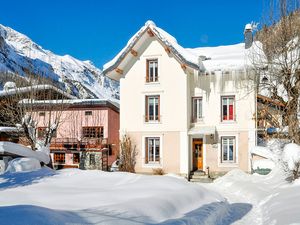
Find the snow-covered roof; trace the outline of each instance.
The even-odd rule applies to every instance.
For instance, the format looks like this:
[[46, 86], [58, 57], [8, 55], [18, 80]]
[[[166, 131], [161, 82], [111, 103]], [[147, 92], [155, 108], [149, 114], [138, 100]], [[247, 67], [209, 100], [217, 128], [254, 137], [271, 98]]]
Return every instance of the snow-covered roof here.
[[155, 37], [166, 47], [170, 50], [170, 51], [178, 60], [187, 65], [193, 68], [201, 70], [203, 69], [203, 67], [200, 60], [200, 64], [199, 66], [198, 56], [191, 52], [187, 50], [178, 44], [176, 39], [161, 28], [157, 27], [153, 21], [147, 21], [143, 27], [130, 39], [125, 47], [110, 61], [103, 66], [103, 72], [104, 74], [117, 68], [117, 67], [131, 50], [136, 44], [142, 36], [146, 31], [152, 32]]
[[33, 86], [29, 86], [17, 88], [13, 88], [5, 90], [0, 91], [0, 97], [10, 96], [13, 95], [17, 94], [21, 94], [29, 92], [33, 90], [37, 91], [40, 90], [47, 90], [51, 89], [59, 93], [67, 98], [72, 99], [76, 99], [76, 97], [65, 92], [54, 86], [50, 85], [31, 85]]
[[126, 56], [137, 43], [144, 33], [150, 30], [154, 35], [164, 46], [168, 48], [173, 55], [180, 61], [185, 64], [195, 69], [202, 71], [217, 71], [244, 70], [248, 63], [248, 57], [249, 49], [245, 49], [245, 44], [241, 43], [225, 46], [209, 47], [189, 48], [185, 48], [179, 45], [176, 39], [168, 33], [162, 29], [158, 27], [151, 21], [147, 21], [143, 27], [130, 39], [125, 47], [110, 61], [103, 66], [103, 73], [106, 74], [111, 71], [117, 68]]
[[223, 46], [211, 47], [205, 47], [193, 48], [185, 49], [188, 51], [196, 55], [201, 56], [205, 56], [204, 60], [202, 62], [206, 71], [214, 71], [218, 70], [222, 71], [237, 70], [243, 70], [247, 64], [247, 51], [245, 48], [245, 44], [243, 43], [239, 43], [239, 44]]
[[36, 100], [28, 99], [24, 99], [19, 103], [24, 104], [44, 105], [65, 104], [69, 106], [67, 107], [76, 106], [83, 106], [81, 105], [88, 106], [112, 106], [117, 108], [118, 109], [120, 108], [119, 104], [109, 99], [77, 99], [51, 100]]
[[16, 127], [4, 127], [0, 126], [0, 133], [3, 132], [7, 133], [8, 132], [19, 132], [17, 131], [21, 130]]

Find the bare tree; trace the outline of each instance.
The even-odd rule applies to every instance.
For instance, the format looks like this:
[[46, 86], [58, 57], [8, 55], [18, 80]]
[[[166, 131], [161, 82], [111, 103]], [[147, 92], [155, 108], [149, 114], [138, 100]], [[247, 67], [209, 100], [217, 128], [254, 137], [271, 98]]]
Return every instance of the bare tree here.
[[[46, 84], [46, 81], [41, 78], [37, 79], [30, 79], [26, 79], [27, 82], [25, 87], [18, 87], [16, 83], [15, 86], [4, 87], [5, 89], [0, 97], [0, 123], [5, 126], [16, 126], [25, 137], [25, 143], [31, 146], [32, 150], [34, 150], [38, 147], [49, 147], [51, 140], [55, 133], [58, 125], [61, 121], [61, 115], [63, 104], [50, 105], [46, 102], [50, 100], [53, 101], [62, 102], [66, 95], [59, 89], [51, 85]], [[38, 130], [38, 122], [43, 122], [42, 129]]]
[[137, 154], [136, 147], [137, 146], [133, 145], [131, 138], [125, 134], [122, 138], [120, 145], [120, 159], [119, 170], [122, 171], [130, 172], [134, 173], [135, 171], [136, 158]]
[[300, 77], [300, 21], [299, 0], [274, 0], [270, 7], [270, 15], [260, 30], [256, 32], [254, 46], [250, 52], [250, 60], [253, 62], [251, 66], [256, 75], [258, 87], [260, 92], [265, 93], [274, 100], [282, 104], [284, 114], [282, 126], [284, 125], [288, 126], [288, 138], [296, 143], [300, 144], [299, 117]]

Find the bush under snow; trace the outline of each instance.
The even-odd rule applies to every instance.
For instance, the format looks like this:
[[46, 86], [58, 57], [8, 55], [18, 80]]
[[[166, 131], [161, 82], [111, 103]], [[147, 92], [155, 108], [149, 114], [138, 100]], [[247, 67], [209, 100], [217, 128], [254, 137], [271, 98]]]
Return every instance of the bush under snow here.
[[284, 150], [283, 148], [282, 159], [283, 161], [286, 165], [288, 169], [294, 173], [294, 178], [297, 178], [298, 176], [298, 172], [300, 164], [300, 146], [294, 143], [290, 143], [290, 144], [285, 145]]
[[34, 158], [17, 158], [10, 161], [6, 170], [6, 172], [12, 172], [10, 173], [17, 172], [27, 172], [34, 171], [42, 168], [41, 167], [39, 160], [38, 160]]

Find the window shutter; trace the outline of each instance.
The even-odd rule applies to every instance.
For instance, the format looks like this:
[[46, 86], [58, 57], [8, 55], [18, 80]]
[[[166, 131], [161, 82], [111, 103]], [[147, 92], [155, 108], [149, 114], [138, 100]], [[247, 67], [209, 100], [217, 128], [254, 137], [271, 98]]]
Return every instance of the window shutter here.
[[148, 114], [149, 116], [148, 107], [148, 96], [145, 96], [145, 122], [148, 122], [149, 121], [149, 117]]
[[160, 123], [160, 96], [158, 96], [158, 120]]
[[145, 138], [145, 164], [149, 163], [148, 162], [148, 138]]
[[146, 82], [149, 82], [149, 60], [146, 60]]

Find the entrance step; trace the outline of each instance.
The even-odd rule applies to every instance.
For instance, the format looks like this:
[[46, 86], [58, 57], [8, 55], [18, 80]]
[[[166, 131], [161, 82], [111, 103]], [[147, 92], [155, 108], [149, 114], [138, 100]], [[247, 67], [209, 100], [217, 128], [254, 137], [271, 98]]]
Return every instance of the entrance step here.
[[203, 171], [197, 170], [198, 171], [194, 171], [190, 173], [190, 182], [196, 182], [205, 183], [209, 183], [213, 181], [211, 178], [209, 178], [207, 174]]
[[203, 178], [192, 178], [191, 177], [190, 182], [197, 183], [211, 183], [214, 181], [210, 178], [207, 177]]

